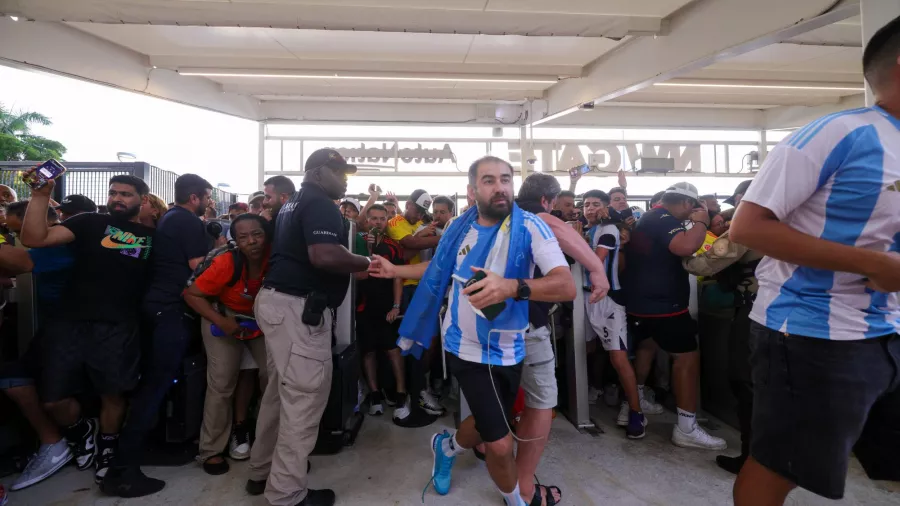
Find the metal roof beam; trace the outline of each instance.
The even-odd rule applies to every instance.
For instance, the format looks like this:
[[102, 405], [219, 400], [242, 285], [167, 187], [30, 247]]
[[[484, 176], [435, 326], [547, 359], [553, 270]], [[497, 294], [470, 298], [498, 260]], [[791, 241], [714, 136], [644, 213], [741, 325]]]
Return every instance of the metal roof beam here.
[[549, 89], [546, 95], [549, 105], [546, 118], [533, 117], [532, 121], [541, 122], [576, 111], [580, 104], [604, 102], [705, 67], [714, 63], [769, 45], [859, 14], [859, 3], [842, 4], [823, 14], [834, 4], [833, 0], [796, 0], [789, 2], [778, 0], [699, 0], [674, 13], [669, 19], [669, 35], [665, 37], [640, 37], [629, 40], [603, 56], [587, 67], [583, 77], [565, 80]]

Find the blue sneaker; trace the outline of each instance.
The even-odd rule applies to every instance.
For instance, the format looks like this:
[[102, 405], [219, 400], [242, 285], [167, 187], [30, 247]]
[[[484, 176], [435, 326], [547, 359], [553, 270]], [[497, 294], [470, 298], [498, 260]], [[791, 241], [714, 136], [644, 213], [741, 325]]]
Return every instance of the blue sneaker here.
[[451, 473], [453, 465], [455, 461], [455, 457], [449, 457], [444, 454], [442, 448], [442, 444], [445, 439], [452, 438], [447, 430], [442, 433], [435, 434], [432, 438], [431, 445], [434, 456], [434, 462], [432, 475], [433, 485], [437, 493], [441, 495], [445, 495], [449, 493], [451, 482]]
[[626, 427], [626, 437], [629, 439], [642, 439], [645, 435], [645, 428], [647, 424], [647, 420], [643, 414], [631, 410], [629, 413], [628, 423]]

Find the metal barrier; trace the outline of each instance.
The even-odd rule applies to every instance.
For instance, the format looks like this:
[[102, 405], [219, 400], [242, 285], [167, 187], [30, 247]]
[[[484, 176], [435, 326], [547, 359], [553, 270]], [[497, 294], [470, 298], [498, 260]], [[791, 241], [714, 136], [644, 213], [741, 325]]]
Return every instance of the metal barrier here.
[[[105, 205], [107, 199], [109, 179], [116, 175], [133, 175], [142, 179], [148, 184], [150, 191], [169, 203], [174, 201], [174, 183], [178, 176], [173, 172], [164, 170], [144, 162], [64, 162], [68, 172], [59, 179], [54, 195], [55, 200], [60, 201], [68, 195], [78, 194], [86, 196], [99, 205]], [[30, 188], [20, 180], [22, 172], [43, 162], [37, 161], [24, 161], [20, 162], [0, 161], [0, 183], [9, 186], [15, 190], [20, 200], [30, 197]], [[237, 202], [237, 195], [214, 187], [212, 194], [218, 214], [227, 214], [229, 205]]]
[[568, 398], [567, 406], [563, 413], [577, 429], [584, 431], [597, 430], [597, 425], [591, 420], [588, 398], [589, 385], [588, 380], [587, 357], [585, 336], [587, 324], [587, 317], [585, 309], [585, 291], [580, 287], [584, 287], [585, 272], [583, 267], [576, 263], [571, 267], [572, 277], [576, 287], [576, 297], [573, 304], [572, 328], [566, 332], [566, 357], [565, 361]]

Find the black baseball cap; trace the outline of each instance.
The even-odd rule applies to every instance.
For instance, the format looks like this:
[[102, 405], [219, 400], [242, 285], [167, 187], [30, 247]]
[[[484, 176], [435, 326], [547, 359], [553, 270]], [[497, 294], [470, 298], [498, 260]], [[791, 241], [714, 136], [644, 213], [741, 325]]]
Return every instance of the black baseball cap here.
[[325, 148], [314, 151], [308, 158], [305, 164], [305, 171], [310, 171], [323, 166], [336, 170], [340, 170], [347, 174], [353, 174], [357, 172], [357, 167], [347, 163], [343, 156], [337, 150], [330, 148]]
[[88, 212], [92, 213], [97, 211], [97, 205], [90, 199], [84, 195], [74, 194], [65, 197], [55, 209], [67, 214], [72, 214]]
[[752, 181], [753, 180], [747, 180], [741, 182], [736, 188], [731, 197], [724, 200], [724, 203], [733, 206], [735, 202], [735, 197], [746, 193]]

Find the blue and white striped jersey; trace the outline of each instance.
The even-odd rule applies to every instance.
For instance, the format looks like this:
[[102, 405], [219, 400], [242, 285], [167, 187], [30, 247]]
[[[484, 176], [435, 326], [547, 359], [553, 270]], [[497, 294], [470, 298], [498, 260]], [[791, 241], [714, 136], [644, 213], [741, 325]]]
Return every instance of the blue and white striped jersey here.
[[[800, 129], [780, 143], [769, 155], [743, 199], [768, 208], [784, 223], [801, 232], [833, 242], [878, 251], [900, 251], [900, 121], [878, 107], [849, 110], [823, 117]], [[877, 293], [868, 288], [862, 275], [803, 267], [766, 257], [758, 267], [759, 292], [750, 318], [771, 329], [793, 334], [833, 340], [858, 340], [891, 334], [900, 330], [900, 311], [897, 294]]]
[[[614, 292], [621, 289], [621, 285], [619, 281], [619, 257], [620, 233], [617, 226], [613, 224], [602, 224], [593, 226], [588, 232], [592, 249], [596, 251], [598, 247], [608, 250], [608, 254], [604, 262], [606, 273], [610, 286], [609, 292]], [[591, 285], [588, 280], [587, 285]]]
[[[454, 278], [451, 282], [448, 308], [442, 324], [442, 333], [444, 337], [444, 349], [465, 361], [502, 366], [514, 365], [523, 361], [525, 356], [524, 332], [491, 332], [491, 323], [475, 313], [466, 296], [461, 296], [462, 284]], [[549, 226], [533, 214], [523, 211], [525, 224], [530, 234], [530, 276], [533, 276], [535, 263], [546, 274], [555, 268], [568, 265]], [[470, 267], [484, 267], [495, 235], [500, 226], [486, 227], [473, 223], [459, 247], [456, 258], [455, 272], [467, 280], [474, 274]]]

